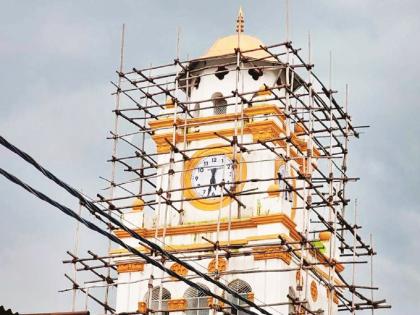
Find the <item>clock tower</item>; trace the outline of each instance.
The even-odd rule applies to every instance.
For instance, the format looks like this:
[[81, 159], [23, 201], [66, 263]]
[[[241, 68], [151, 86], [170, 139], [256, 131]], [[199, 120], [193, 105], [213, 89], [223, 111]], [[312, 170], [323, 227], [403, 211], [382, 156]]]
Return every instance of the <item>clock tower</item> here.
[[[271, 313], [290, 314], [303, 314], [307, 311], [320, 313], [335, 310], [337, 301], [334, 291], [325, 286], [325, 281], [333, 279], [344, 268], [338, 263], [332, 271], [326, 263], [332, 259], [331, 232], [317, 234], [312, 249], [304, 252], [307, 219], [304, 208], [311, 197], [311, 187], [305, 184], [318, 162], [319, 150], [307, 134], [302, 123], [292, 119], [290, 98], [301, 86], [303, 81], [292, 71], [286, 55], [273, 55], [260, 40], [243, 32], [243, 15], [241, 10], [238, 16], [236, 34], [217, 39], [204, 55], [181, 66], [177, 73], [175, 86], [148, 125], [156, 152], [155, 198], [152, 211], [145, 211], [146, 202], [143, 197], [135, 199], [131, 211], [124, 214], [124, 219], [135, 231], [229, 287], [243, 297], [266, 309]], [[204, 315], [225, 312], [242, 313], [169, 276], [122, 249], [115, 249], [111, 252], [118, 267], [117, 312], [155, 312]], [[236, 304], [247, 307], [249, 306], [213, 284], [199, 278], [189, 270], [175, 262], [164, 261], [166, 267]], [[138, 247], [137, 242], [123, 231], [117, 230], [115, 234], [133, 247]], [[312, 264], [317, 276], [302, 267], [302, 261]]]

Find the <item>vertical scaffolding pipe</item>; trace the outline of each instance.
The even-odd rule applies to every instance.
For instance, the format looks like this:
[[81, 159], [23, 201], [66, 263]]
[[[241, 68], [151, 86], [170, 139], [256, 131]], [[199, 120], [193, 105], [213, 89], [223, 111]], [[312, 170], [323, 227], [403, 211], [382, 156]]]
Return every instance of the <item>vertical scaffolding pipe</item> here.
[[[333, 117], [332, 94], [332, 53], [330, 49], [329, 54], [329, 63], [328, 98], [329, 103], [328, 105], [329, 127], [329, 133], [328, 168], [328, 207], [329, 211], [328, 216], [328, 224], [333, 225], [333, 230], [332, 237], [329, 243], [329, 253], [331, 258], [335, 258], [335, 253], [336, 229], [335, 225], [336, 221], [336, 215], [334, 207], [332, 206], [334, 197], [333, 193], [334, 189], [334, 184], [333, 180], [334, 176], [333, 169], [333, 131], [332, 127]], [[328, 265], [328, 283], [332, 288], [329, 300], [329, 314], [333, 313], [332, 306], [335, 293], [334, 282], [333, 283], [335, 269]]]
[[[73, 251], [75, 256], [77, 257], [78, 255], [79, 244], [79, 240], [80, 222], [78, 221], [76, 222], [75, 237], [75, 242]], [[72, 306], [72, 312], [75, 312], [76, 306], [77, 290], [78, 292], [77, 288], [73, 287]], [[74, 282], [77, 282], [77, 269], [76, 264], [77, 264], [76, 260], [73, 264], [73, 278]], [[79, 201], [78, 215], [81, 216], [82, 203]]]
[[[110, 199], [114, 198], [114, 193], [116, 170], [116, 162], [114, 159], [116, 156], [118, 141], [118, 134], [119, 116], [118, 112], [120, 108], [120, 104], [121, 84], [122, 78], [120, 74], [123, 72], [124, 54], [125, 30], [125, 24], [122, 25], [121, 35], [120, 58], [119, 72], [118, 79], [118, 86], [116, 96], [116, 101], [114, 126], [113, 135], [112, 160], [111, 184], [110, 189]], [[108, 305], [109, 286], [106, 286], [105, 291], [105, 305]], [[107, 277], [110, 277], [111, 268], [108, 265], [107, 272]], [[111, 239], [108, 244], [108, 253], [111, 249]], [[108, 312], [108, 308], [104, 308], [106, 315]], [[108, 258], [108, 263], [110, 264], [112, 258]], [[108, 226], [109, 232], [111, 232], [111, 225]], [[109, 210], [110, 215], [113, 210]]]
[[[164, 206], [164, 219], [162, 233], [161, 241], [164, 247], [166, 244], [166, 235], [167, 223], [169, 208], [169, 203], [172, 197], [171, 193], [172, 181], [174, 174], [171, 169], [175, 166], [175, 153], [173, 147], [171, 146], [169, 157], [168, 169], [167, 180], [167, 191], [166, 195], [167, 201]], [[178, 77], [179, 71], [179, 66], [175, 61], [175, 70], [176, 74], [175, 79], [175, 89], [174, 94], [176, 101], [174, 101], [173, 116], [172, 141], [172, 144], [175, 148], [177, 145], [176, 137], [177, 129], [177, 121], [179, 101], [178, 89], [179, 85], [179, 81]], [[176, 59], [179, 60], [180, 38], [180, 29], [178, 26], [177, 30], [176, 53]], [[159, 289], [159, 303], [158, 309], [162, 309], [163, 284], [161, 279]], [[162, 269], [161, 278], [163, 280], [165, 273]], [[163, 174], [160, 175], [163, 177]]]
[[[309, 239], [310, 221], [310, 215], [312, 200], [312, 192], [311, 188], [312, 182], [312, 151], [313, 143], [312, 145], [313, 121], [313, 106], [312, 83], [313, 79], [312, 75], [311, 68], [307, 68], [309, 84], [308, 92], [309, 100], [309, 111], [308, 115], [309, 125], [309, 137], [307, 147], [307, 162], [304, 166], [303, 172], [306, 179], [303, 183], [303, 199], [305, 206], [302, 213], [303, 234], [304, 234], [306, 242], [300, 246], [302, 249], [300, 263], [300, 274], [302, 274], [303, 263], [308, 257], [308, 248], [312, 246], [307, 243]], [[309, 271], [305, 268], [305, 277], [304, 286], [302, 287], [305, 301], [309, 300], [308, 299], [309, 277]], [[308, 33], [308, 64], [310, 65], [312, 61], [311, 33]], [[300, 303], [299, 305], [299, 311], [303, 307]], [[306, 182], [308, 183], [310, 188], [307, 188]]]
[[[373, 237], [371, 233], [370, 234], [370, 287], [373, 288], [373, 250]], [[371, 291], [371, 300], [373, 303], [374, 299], [374, 293], [372, 288]], [[372, 304], [371, 313], [373, 315], [374, 315], [374, 311], [375, 309]]]
[[[143, 115], [142, 118], [142, 123], [143, 131], [140, 136], [140, 138], [141, 136], [139, 148], [140, 147], [142, 151], [141, 153], [145, 152], [145, 142], [146, 132], [144, 132], [144, 131], [146, 127], [146, 120], [147, 114], [146, 116], [146, 111], [142, 110]], [[140, 159], [140, 165], [139, 186], [139, 195], [143, 195], [144, 166], [144, 158], [143, 155]], [[144, 105], [145, 103], [145, 107], [147, 107], [149, 102], [149, 98], [145, 98]], [[147, 95], [149, 92], [149, 85], [146, 90]], [[149, 72], [149, 77], [151, 76], [152, 70], [150, 69]], [[150, 68], [151, 68], [152, 68], [152, 64], [150, 64]], [[143, 226], [144, 224], [144, 219], [143, 221]]]
[[[346, 202], [345, 204], [346, 196], [347, 171], [348, 146], [349, 136], [349, 120], [348, 115], [349, 93], [349, 87], [346, 83], [345, 90], [345, 128], [344, 145], [344, 149], [341, 168], [342, 174], [341, 173], [342, 179], [340, 182], [340, 189], [342, 198], [344, 201], [341, 207], [342, 217], [345, 218]], [[344, 238], [344, 229], [342, 229], [340, 234], [342, 239]], [[343, 253], [344, 249], [343, 242], [341, 245], [341, 252]]]
[[355, 281], [355, 268], [356, 262], [355, 264], [356, 256], [356, 236], [357, 216], [357, 212], [358, 202], [357, 197], [354, 202], [354, 216], [353, 235], [353, 249], [352, 262], [353, 260], [352, 269], [352, 288], [351, 310], [353, 315], [355, 314], [355, 295], [354, 291]]

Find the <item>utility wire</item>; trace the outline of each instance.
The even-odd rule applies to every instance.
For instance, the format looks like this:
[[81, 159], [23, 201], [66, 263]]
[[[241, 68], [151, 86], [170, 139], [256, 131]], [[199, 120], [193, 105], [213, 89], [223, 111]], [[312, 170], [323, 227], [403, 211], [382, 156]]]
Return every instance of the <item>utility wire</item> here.
[[102, 229], [90, 221], [83, 218], [74, 211], [52, 199], [46, 195], [20, 180], [20, 179], [0, 168], [0, 174], [6, 178], [42, 200], [57, 208], [65, 214], [75, 219], [90, 229], [106, 237], [110, 240], [128, 250], [153, 265], [172, 276], [184, 282], [190, 286], [231, 306], [237, 309], [253, 315], [257, 315], [258, 314], [239, 305], [235, 304], [224, 298], [210, 291], [209, 289], [202, 287], [188, 279], [178, 274], [147, 255], [121, 241], [118, 237]]
[[[223, 290], [252, 307], [253, 307], [265, 315], [273, 315], [253, 302], [242, 296], [227, 286], [220, 282], [203, 273], [184, 261], [172, 254], [166, 251], [156, 244], [139, 235], [114, 218], [113, 216], [101, 210], [94, 204], [88, 200], [76, 190], [61, 180], [34, 160], [30, 155], [16, 147], [5, 139], [4, 137], [0, 136], [0, 144], [16, 154], [33, 166], [48, 178], [64, 189], [72, 195], [79, 199], [79, 200], [82, 205], [96, 213], [98, 213], [106, 218], [111, 222], [130, 234], [134, 238], [145, 244], [153, 250], [159, 253], [173, 261], [178, 263], [200, 276], [207, 281], [213, 283]], [[256, 314], [238, 305], [229, 302], [225, 300], [230, 305], [236, 308], [240, 308], [246, 312], [252, 314]], [[110, 234], [113, 238], [118, 240], [118, 243], [124, 244], [123, 248], [127, 248], [127, 245], [121, 241], [114, 235]], [[159, 263], [152, 259], [155, 265]], [[142, 255], [139, 251], [135, 251]], [[198, 287], [194, 287], [200, 290]]]

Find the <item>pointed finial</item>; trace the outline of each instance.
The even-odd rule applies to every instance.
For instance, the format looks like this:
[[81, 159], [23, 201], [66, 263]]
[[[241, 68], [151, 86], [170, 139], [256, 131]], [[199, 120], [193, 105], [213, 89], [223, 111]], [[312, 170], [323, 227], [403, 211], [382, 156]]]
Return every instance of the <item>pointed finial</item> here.
[[244, 18], [242, 8], [241, 6], [239, 9], [237, 20], [236, 29], [237, 34], [238, 33], [243, 33], [244, 31]]

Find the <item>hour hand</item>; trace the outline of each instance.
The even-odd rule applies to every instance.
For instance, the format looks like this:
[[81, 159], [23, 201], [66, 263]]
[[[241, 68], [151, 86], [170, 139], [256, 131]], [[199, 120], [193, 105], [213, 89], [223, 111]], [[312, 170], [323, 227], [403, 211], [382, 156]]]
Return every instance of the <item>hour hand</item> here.
[[216, 179], [215, 175], [217, 171], [217, 168], [214, 168], [210, 169], [210, 170], [212, 174], [210, 180], [209, 186], [207, 194], [208, 195], [210, 194], [211, 190], [215, 185], [216, 183]]

